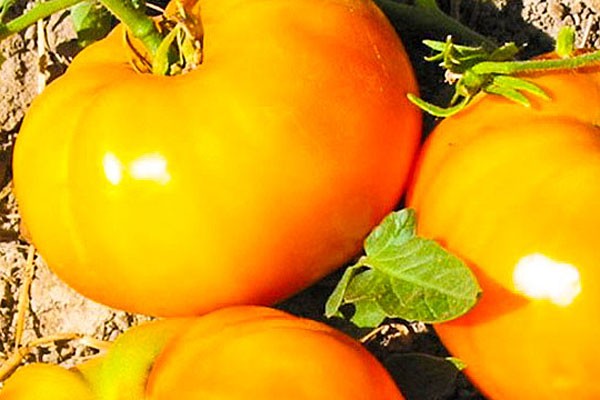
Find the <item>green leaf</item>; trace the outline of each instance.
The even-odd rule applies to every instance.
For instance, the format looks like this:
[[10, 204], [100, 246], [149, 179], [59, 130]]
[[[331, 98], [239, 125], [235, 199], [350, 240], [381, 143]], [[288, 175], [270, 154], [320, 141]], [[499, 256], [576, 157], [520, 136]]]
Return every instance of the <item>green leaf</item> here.
[[[330, 318], [334, 316], [343, 317], [339, 310], [342, 305], [346, 303], [352, 303], [356, 306], [354, 314], [350, 320], [359, 327], [369, 327], [376, 326], [386, 318], [386, 314], [372, 297], [377, 297], [377, 294], [371, 293], [365, 296], [365, 288], [372, 286], [372, 270], [364, 270], [359, 261], [356, 265], [347, 268], [328, 300], [325, 307], [325, 313], [326, 317]], [[365, 273], [360, 273], [361, 269]]]
[[346, 304], [354, 304], [355, 311], [352, 321], [360, 327], [374, 327], [388, 317], [434, 323], [453, 319], [467, 312], [476, 302], [481, 291], [472, 272], [461, 260], [449, 253], [434, 241], [415, 236], [416, 217], [413, 210], [406, 209], [389, 214], [383, 221], [368, 237], [365, 242], [365, 256], [361, 258], [357, 264], [349, 268], [332, 294], [326, 308], [326, 315], [336, 315], [340, 307]]
[[71, 8], [71, 18], [77, 34], [79, 44], [83, 47], [87, 46], [92, 43], [105, 37], [110, 31], [112, 27], [113, 18], [111, 14], [99, 1], [91, 0], [86, 0], [77, 4]]
[[356, 310], [350, 321], [359, 327], [373, 327], [379, 325], [386, 317], [386, 313], [381, 308], [377, 302], [370, 300], [366, 299], [355, 303]]
[[364, 247], [368, 258], [377, 258], [389, 256], [386, 252], [392, 251], [407, 242], [415, 236], [416, 232], [416, 219], [414, 210], [410, 209], [403, 209], [403, 210], [390, 214], [375, 228], [374, 228], [365, 241]]
[[346, 294], [347, 289], [352, 279], [358, 272], [360, 265], [356, 265], [347, 268], [344, 273], [342, 277], [336, 286], [336, 287], [328, 299], [325, 306], [325, 314], [328, 319], [334, 316], [339, 316], [338, 312], [340, 307], [344, 304], [344, 298]]
[[371, 259], [367, 261], [374, 269], [384, 275], [388, 280], [388, 284], [391, 289], [379, 302], [380, 306], [390, 314], [409, 320], [415, 320], [430, 323], [446, 321], [457, 317], [468, 311], [476, 302], [480, 290], [471, 272], [462, 261], [448, 253], [434, 241], [420, 238], [415, 238], [399, 248], [393, 249], [396, 253], [394, 257]]

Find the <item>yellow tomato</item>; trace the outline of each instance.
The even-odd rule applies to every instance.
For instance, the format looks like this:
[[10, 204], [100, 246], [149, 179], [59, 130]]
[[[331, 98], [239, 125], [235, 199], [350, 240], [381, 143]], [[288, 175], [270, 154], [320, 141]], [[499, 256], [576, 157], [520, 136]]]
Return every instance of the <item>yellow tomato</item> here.
[[14, 185], [21, 215], [32, 240], [51, 268], [71, 286], [94, 300], [128, 311], [167, 316], [199, 314], [228, 304], [269, 304], [287, 297], [333, 271], [358, 252], [365, 236], [396, 204], [403, 192], [420, 136], [420, 112], [406, 101], [406, 93], [416, 91], [415, 79], [402, 44], [383, 14], [370, 0], [309, 0], [263, 1], [206, 0], [191, 8], [201, 14], [204, 31], [203, 64], [193, 71], [172, 78], [138, 73], [129, 65], [130, 50], [123, 43], [121, 29], [77, 55], [65, 75], [53, 82], [34, 102], [19, 133], [14, 154]]
[[600, 120], [600, 72], [597, 68], [577, 71], [543, 73], [531, 79], [552, 97], [550, 101], [533, 99], [529, 109], [495, 96], [483, 96], [464, 111], [441, 122], [426, 142], [409, 195], [408, 205], [416, 209], [420, 234], [437, 240], [471, 265], [483, 289], [483, 297], [472, 311], [455, 321], [437, 325], [436, 330], [451, 352], [468, 364], [466, 372], [490, 399], [600, 399], [600, 348], [597, 341], [600, 336], [600, 322], [597, 315], [600, 304], [600, 208], [596, 206], [600, 197], [600, 139], [598, 127]]
[[68, 370], [57, 365], [34, 363], [20, 368], [6, 381], [0, 392], [0, 400], [94, 400], [93, 394], [84, 379], [75, 372]]
[[330, 327], [315, 321], [299, 318], [277, 310], [242, 306], [217, 311], [197, 319], [184, 331], [167, 344], [157, 358], [148, 377], [146, 395], [150, 400], [163, 400], [172, 399], [174, 395], [181, 400], [209, 399], [228, 400], [241, 400], [245, 399], [268, 400], [283, 398], [291, 400], [328, 400], [333, 399], [356, 400], [402, 400], [402, 395], [386, 370], [361, 344]]

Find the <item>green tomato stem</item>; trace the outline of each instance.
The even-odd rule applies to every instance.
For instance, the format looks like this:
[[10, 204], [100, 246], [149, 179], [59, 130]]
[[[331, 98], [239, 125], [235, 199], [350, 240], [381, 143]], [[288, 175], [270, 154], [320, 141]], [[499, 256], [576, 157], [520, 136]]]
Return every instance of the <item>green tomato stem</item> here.
[[402, 36], [406, 35], [415, 37], [422, 39], [425, 37], [434, 37], [438, 39], [444, 39], [449, 35], [461, 41], [484, 47], [490, 50], [497, 48], [497, 44], [488, 38], [471, 29], [445, 13], [439, 8], [435, 0], [414, 0], [414, 5], [400, 3], [394, 0], [375, 0], [375, 3], [378, 5]]
[[37, 3], [28, 11], [24, 14], [4, 24], [0, 24], [0, 40], [4, 39], [14, 34], [19, 32], [36, 23], [37, 21], [50, 16], [55, 13], [68, 8], [84, 0], [49, 0], [43, 2]]
[[100, 0], [101, 3], [123, 23], [127, 27], [134, 37], [141, 41], [152, 57], [154, 57], [163, 39], [163, 37], [150, 17], [146, 15], [145, 6], [144, 2], [133, 0]]
[[[159, 31], [151, 17], [146, 15], [144, 1], [138, 0], [100, 0], [101, 3], [125, 25], [134, 37], [140, 40], [150, 55], [153, 60], [161, 47], [163, 40], [163, 36]], [[47, 0], [36, 4], [32, 8], [21, 15], [6, 23], [0, 23], [0, 40], [4, 39], [23, 30], [41, 20], [50, 16], [55, 13], [65, 10], [85, 0]], [[168, 49], [166, 59], [169, 61], [176, 59], [176, 54], [172, 49]]]
[[499, 62], [493, 62], [489, 61], [480, 63], [472, 67], [472, 71], [478, 74], [496, 74], [511, 75], [550, 70], [563, 70], [579, 68], [591, 65], [600, 62], [600, 50], [575, 56], [571, 56], [566, 58], [534, 60]]

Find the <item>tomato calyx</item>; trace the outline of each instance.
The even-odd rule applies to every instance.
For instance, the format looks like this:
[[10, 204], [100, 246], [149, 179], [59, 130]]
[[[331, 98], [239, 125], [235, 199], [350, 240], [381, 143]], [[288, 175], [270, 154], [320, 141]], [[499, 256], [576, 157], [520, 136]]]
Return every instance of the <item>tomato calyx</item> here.
[[125, 30], [125, 42], [131, 50], [131, 57], [130, 61], [134, 69], [141, 73], [149, 73], [168, 76], [184, 74], [198, 67], [202, 62], [203, 37], [204, 33], [199, 13], [189, 9], [184, 3], [177, 1], [170, 3], [168, 7], [156, 21], [157, 27], [163, 38], [154, 55], [151, 55], [137, 44], [130, 36], [129, 30]]
[[[161, 17], [153, 18], [146, 14], [146, 2], [142, 0], [99, 0], [99, 7], [109, 11], [114, 16], [126, 27], [125, 41], [131, 50], [131, 62], [135, 69], [140, 72], [161, 75], [175, 75], [187, 72], [197, 67], [202, 61], [202, 40], [203, 34], [198, 1], [174, 0], [170, 2]], [[48, 0], [35, 5], [32, 9], [5, 23], [0, 19], [0, 40], [20, 31], [57, 12], [79, 6], [89, 6], [81, 0]], [[0, 18], [11, 7], [13, 2], [0, 5]], [[85, 19], [89, 8], [84, 8], [82, 19]]]
[[545, 57], [528, 60], [515, 60], [520, 49], [513, 43], [507, 43], [491, 51], [481, 46], [476, 47], [459, 45], [453, 42], [452, 36], [448, 36], [445, 42], [429, 40], [422, 42], [437, 53], [425, 60], [437, 63], [446, 70], [446, 82], [454, 86], [454, 93], [448, 107], [441, 107], [430, 103], [412, 94], [408, 95], [409, 100], [433, 116], [444, 118], [456, 114], [465, 108], [479, 92], [502, 96], [528, 108], [531, 104], [524, 92], [545, 100], [551, 99], [541, 88], [522, 77], [528, 74], [549, 71], [577, 69], [600, 63], [600, 51], [575, 50], [574, 40], [575, 32], [570, 26], [561, 30], [557, 39], [554, 53], [556, 57]]

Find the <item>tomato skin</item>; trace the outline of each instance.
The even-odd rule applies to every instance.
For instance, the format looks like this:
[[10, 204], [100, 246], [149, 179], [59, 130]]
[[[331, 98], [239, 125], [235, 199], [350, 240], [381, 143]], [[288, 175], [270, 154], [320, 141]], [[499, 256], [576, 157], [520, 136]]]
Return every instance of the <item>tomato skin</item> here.
[[161, 316], [195, 315], [229, 304], [269, 304], [289, 296], [336, 269], [359, 251], [364, 237], [396, 204], [403, 193], [420, 136], [420, 112], [406, 101], [406, 93], [418, 90], [409, 61], [397, 36], [381, 12], [368, 0], [224, 1], [205, 0], [201, 8], [205, 35], [204, 62], [197, 70], [170, 78], [137, 73], [130, 67], [119, 27], [110, 37], [87, 48], [76, 57], [66, 74], [53, 82], [33, 104], [20, 131], [14, 154], [14, 186], [20, 213], [34, 244], [52, 269], [71, 286], [92, 299], [119, 309]]
[[181, 400], [206, 399], [238, 400], [245, 399], [273, 399], [281, 397], [292, 400], [323, 400], [337, 398], [351, 400], [401, 400], [403, 397], [388, 373], [378, 361], [359, 343], [327, 325], [311, 320], [299, 318], [278, 310], [247, 306], [241, 306], [218, 310], [195, 320], [190, 327], [167, 344], [154, 363], [147, 382], [146, 395], [149, 400], [164, 400], [172, 398], [174, 392]]
[[91, 390], [81, 376], [57, 365], [38, 363], [33, 363], [21, 367], [5, 381], [0, 393], [0, 400], [91, 400], [95, 398]]
[[420, 234], [435, 239], [471, 265], [483, 288], [483, 295], [476, 307], [460, 319], [435, 326], [443, 342], [454, 355], [467, 363], [466, 373], [490, 399], [600, 399], [600, 382], [596, 379], [600, 368], [600, 349], [597, 344], [600, 328], [597, 312], [600, 306], [600, 241], [597, 232], [600, 221], [600, 209], [596, 206], [600, 195], [600, 139], [598, 132], [600, 101], [600, 69], [541, 74], [531, 79], [551, 95], [552, 101], [533, 99], [529, 109], [494, 96], [481, 97], [464, 111], [441, 122], [425, 143], [409, 191], [407, 205], [416, 209]]

